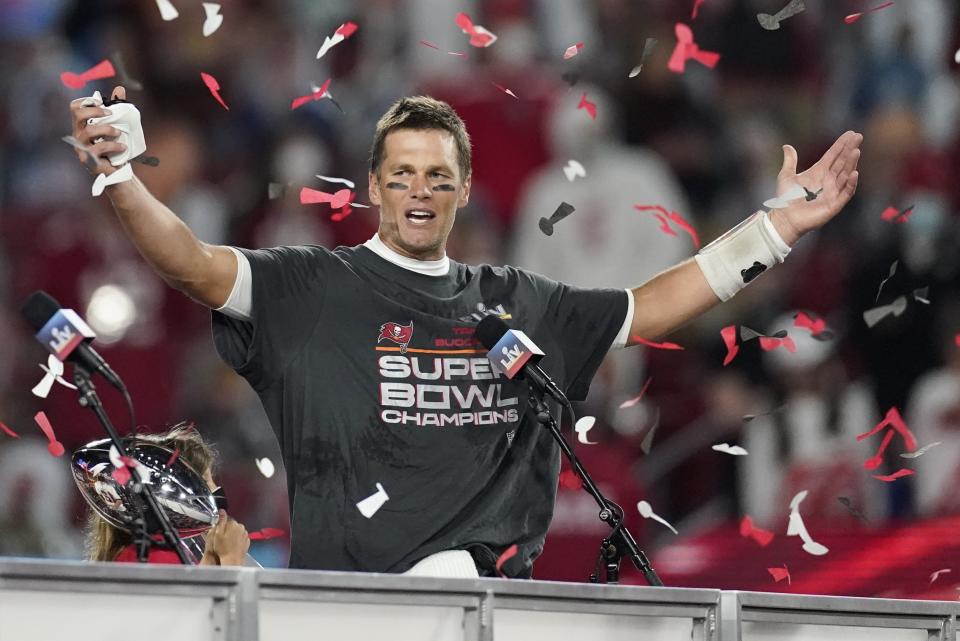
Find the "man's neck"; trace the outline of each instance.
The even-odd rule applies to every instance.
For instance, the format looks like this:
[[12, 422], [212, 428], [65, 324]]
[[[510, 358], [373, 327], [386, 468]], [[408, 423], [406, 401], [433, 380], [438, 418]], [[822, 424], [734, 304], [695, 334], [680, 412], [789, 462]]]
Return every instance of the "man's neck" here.
[[400, 267], [420, 274], [437, 277], [449, 274], [450, 260], [445, 254], [441, 259], [429, 261], [421, 260], [402, 255], [385, 244], [377, 233], [363, 245], [382, 258]]

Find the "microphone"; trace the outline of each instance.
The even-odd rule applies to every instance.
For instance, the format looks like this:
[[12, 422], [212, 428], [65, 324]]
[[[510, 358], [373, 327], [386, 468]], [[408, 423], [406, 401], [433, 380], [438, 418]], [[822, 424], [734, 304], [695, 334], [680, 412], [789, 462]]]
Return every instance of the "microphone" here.
[[476, 337], [489, 351], [487, 356], [495, 370], [505, 375], [510, 379], [525, 378], [565, 406], [569, 403], [561, 389], [537, 364], [544, 354], [524, 332], [512, 329], [501, 319], [494, 315], [487, 315], [477, 324]]
[[40, 290], [33, 293], [21, 308], [21, 313], [35, 331], [35, 338], [61, 362], [71, 361], [92, 372], [99, 373], [114, 387], [124, 393], [126, 388], [120, 378], [88, 343], [96, 337], [95, 333], [73, 309], [62, 309], [59, 303], [46, 292]]

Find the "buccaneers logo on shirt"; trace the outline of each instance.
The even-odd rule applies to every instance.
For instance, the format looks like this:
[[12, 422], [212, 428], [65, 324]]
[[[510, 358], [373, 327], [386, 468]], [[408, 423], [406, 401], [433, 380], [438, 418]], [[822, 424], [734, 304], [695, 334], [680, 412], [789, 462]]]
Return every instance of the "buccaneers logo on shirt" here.
[[408, 345], [412, 338], [413, 328], [413, 324], [411, 320], [408, 325], [402, 325], [392, 322], [388, 322], [381, 325], [377, 342], [378, 344], [384, 340], [388, 340], [400, 345], [400, 349], [401, 353], [405, 353]]

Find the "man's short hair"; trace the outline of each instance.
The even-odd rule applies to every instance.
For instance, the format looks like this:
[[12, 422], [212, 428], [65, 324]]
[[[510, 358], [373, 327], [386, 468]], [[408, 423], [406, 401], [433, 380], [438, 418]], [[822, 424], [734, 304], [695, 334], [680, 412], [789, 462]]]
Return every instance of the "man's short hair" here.
[[376, 175], [383, 160], [386, 136], [391, 132], [398, 129], [427, 130], [438, 130], [447, 131], [453, 136], [457, 149], [459, 170], [463, 181], [471, 175], [471, 143], [465, 124], [453, 108], [447, 103], [428, 96], [416, 96], [403, 98], [394, 103], [378, 122], [370, 154], [370, 171]]

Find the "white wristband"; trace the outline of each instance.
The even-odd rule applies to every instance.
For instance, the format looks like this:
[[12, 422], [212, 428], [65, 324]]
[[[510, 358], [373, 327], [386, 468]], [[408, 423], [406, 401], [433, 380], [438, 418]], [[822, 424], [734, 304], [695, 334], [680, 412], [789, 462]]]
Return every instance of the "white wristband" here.
[[758, 211], [700, 250], [695, 258], [709, 285], [721, 301], [726, 301], [765, 270], [783, 261], [791, 249], [783, 240], [764, 211]]

